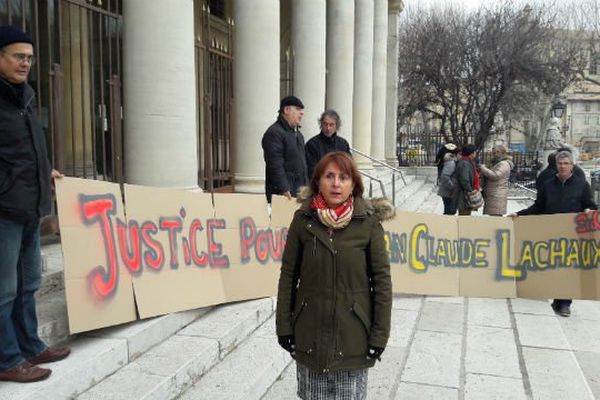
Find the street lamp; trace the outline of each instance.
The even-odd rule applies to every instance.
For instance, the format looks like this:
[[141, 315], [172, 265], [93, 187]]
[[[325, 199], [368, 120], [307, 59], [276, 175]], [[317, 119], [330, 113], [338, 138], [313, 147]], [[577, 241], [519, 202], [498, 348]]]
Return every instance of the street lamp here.
[[553, 104], [551, 110], [551, 112], [552, 116], [560, 119], [562, 117], [563, 113], [566, 108], [566, 103], [559, 98], [557, 98]]

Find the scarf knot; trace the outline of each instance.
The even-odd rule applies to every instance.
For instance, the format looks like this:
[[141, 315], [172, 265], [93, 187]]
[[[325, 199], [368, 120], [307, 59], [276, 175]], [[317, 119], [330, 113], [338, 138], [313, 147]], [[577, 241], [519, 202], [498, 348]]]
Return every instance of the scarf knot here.
[[319, 220], [326, 226], [333, 229], [341, 229], [348, 225], [351, 219], [353, 211], [353, 197], [351, 196], [345, 201], [335, 208], [330, 208], [327, 204], [321, 192], [313, 198], [311, 205], [312, 209], [316, 210]]

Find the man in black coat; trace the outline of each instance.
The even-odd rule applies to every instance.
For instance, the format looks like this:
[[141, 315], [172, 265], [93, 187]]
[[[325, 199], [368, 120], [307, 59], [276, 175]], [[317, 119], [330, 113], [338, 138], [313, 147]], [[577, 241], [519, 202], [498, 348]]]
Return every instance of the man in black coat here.
[[334, 110], [330, 109], [323, 112], [319, 120], [321, 130], [320, 133], [312, 138], [307, 142], [305, 146], [309, 180], [311, 179], [315, 166], [322, 157], [329, 152], [338, 151], [343, 151], [350, 154], [350, 147], [348, 142], [337, 134], [337, 130], [341, 127], [341, 120], [338, 113]]
[[35, 108], [36, 103], [34, 91], [27, 83], [27, 78], [34, 60], [32, 39], [22, 31], [11, 26], [2, 26], [0, 30], [0, 381], [31, 382], [46, 379], [52, 371], [36, 365], [56, 361], [66, 357], [71, 351], [67, 348], [49, 348], [39, 338], [34, 294], [41, 284], [41, 265], [39, 220], [49, 213], [51, 208], [51, 179], [62, 175], [50, 168], [43, 130], [38, 120]]
[[[557, 174], [557, 170], [555, 157], [557, 153], [562, 151], [566, 151], [572, 154], [572, 150], [567, 147], [563, 147], [558, 149], [554, 152], [550, 153], [547, 158], [548, 164], [546, 168], [540, 172], [535, 181], [536, 190], [539, 192], [543, 186], [544, 182], [553, 177]], [[573, 170], [573, 174], [582, 178], [585, 179], [585, 173], [578, 165], [574, 165]]]
[[300, 99], [294, 96], [288, 96], [281, 100], [278, 119], [265, 132], [262, 139], [262, 147], [266, 166], [265, 189], [267, 200], [270, 204], [273, 194], [283, 195], [290, 199], [296, 195], [300, 187], [308, 184], [308, 179], [303, 135], [299, 130], [301, 120], [304, 114], [304, 106]]
[[[548, 179], [543, 183], [539, 192], [533, 205], [518, 212], [517, 215], [535, 215], [542, 214], [575, 213], [592, 210], [596, 210], [597, 206], [593, 199], [591, 188], [585, 178], [574, 173], [574, 166], [572, 153], [568, 151], [560, 151], [555, 156], [557, 172], [553, 177]], [[567, 299], [555, 299], [552, 305], [553, 310], [558, 314], [565, 317], [570, 316], [570, 306], [573, 300]]]

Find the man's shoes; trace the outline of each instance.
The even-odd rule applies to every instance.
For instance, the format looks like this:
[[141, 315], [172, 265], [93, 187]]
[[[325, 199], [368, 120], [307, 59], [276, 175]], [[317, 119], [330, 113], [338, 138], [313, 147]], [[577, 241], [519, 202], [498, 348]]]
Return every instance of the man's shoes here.
[[570, 305], [562, 303], [557, 303], [553, 302], [551, 306], [555, 313], [563, 317], [570, 317], [571, 314]]
[[6, 381], [19, 382], [23, 383], [40, 381], [48, 378], [52, 371], [48, 369], [42, 368], [32, 364], [27, 361], [23, 361], [15, 367], [11, 369], [4, 371], [0, 371], [0, 381]]
[[35, 365], [40, 364], [49, 363], [59, 361], [67, 357], [70, 353], [70, 348], [66, 347], [62, 347], [52, 348], [49, 347], [41, 353], [35, 356], [28, 359], [28, 362]]

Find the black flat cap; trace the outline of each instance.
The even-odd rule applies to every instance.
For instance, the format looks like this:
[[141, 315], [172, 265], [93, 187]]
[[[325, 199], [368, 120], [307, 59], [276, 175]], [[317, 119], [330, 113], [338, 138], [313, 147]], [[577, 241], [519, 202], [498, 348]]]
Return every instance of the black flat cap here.
[[280, 111], [282, 111], [284, 107], [289, 106], [295, 106], [304, 109], [304, 105], [300, 99], [294, 96], [287, 96], [282, 99], [280, 105]]

